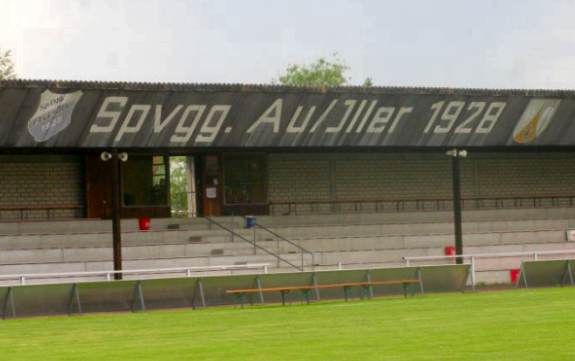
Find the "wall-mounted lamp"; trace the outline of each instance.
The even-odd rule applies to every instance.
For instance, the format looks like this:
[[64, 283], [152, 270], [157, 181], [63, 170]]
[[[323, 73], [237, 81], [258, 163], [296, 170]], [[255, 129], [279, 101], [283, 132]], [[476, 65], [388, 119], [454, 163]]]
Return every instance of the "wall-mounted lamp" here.
[[122, 152], [118, 154], [118, 159], [123, 162], [126, 162], [128, 159], [128, 153], [124, 152]]
[[106, 161], [110, 160], [112, 158], [112, 154], [108, 152], [102, 152], [100, 156], [101, 160], [105, 162]]
[[[101, 160], [105, 162], [110, 160], [114, 156], [109, 152], [102, 152], [100, 155]], [[122, 153], [118, 153], [118, 160], [125, 162], [128, 160], [128, 153], [124, 152], [120, 152]]]
[[451, 149], [446, 152], [446, 155], [452, 157], [458, 157], [463, 158], [467, 157], [468, 154], [466, 150], [459, 150], [456, 148], [452, 149]]

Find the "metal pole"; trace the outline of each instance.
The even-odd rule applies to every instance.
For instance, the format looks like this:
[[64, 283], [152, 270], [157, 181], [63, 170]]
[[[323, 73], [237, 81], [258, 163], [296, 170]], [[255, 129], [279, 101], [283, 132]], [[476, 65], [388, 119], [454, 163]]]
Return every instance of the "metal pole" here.
[[[120, 162], [117, 149], [113, 149], [111, 158], [112, 166], [112, 177], [113, 181], [112, 188], [112, 215], [113, 237], [113, 255], [114, 271], [122, 271], [122, 248], [121, 225], [121, 204], [120, 191], [121, 187], [120, 168]], [[122, 273], [115, 273], [113, 277], [117, 280], [122, 279]]]
[[[461, 188], [459, 151], [455, 149], [452, 156], [452, 176], [453, 198], [454, 224], [455, 245], [456, 255], [459, 256], [463, 254], [462, 225], [461, 192]], [[456, 264], [462, 264], [464, 260], [460, 257], [456, 257]]]
[[476, 287], [476, 270], [475, 261], [475, 257], [472, 256], [471, 259], [471, 276], [472, 290], [475, 291]]

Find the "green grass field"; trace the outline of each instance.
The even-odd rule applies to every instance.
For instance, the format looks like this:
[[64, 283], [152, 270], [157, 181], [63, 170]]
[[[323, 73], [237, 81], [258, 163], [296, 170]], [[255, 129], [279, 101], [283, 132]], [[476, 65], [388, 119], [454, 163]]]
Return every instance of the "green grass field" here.
[[322, 302], [310, 305], [250, 307], [243, 309], [226, 307], [197, 310], [181, 310], [127, 314], [97, 314], [68, 317], [48, 317], [0, 321], [0, 360], [267, 360], [497, 360], [575, 360], [575, 288], [520, 290], [467, 294], [440, 294], [409, 298], [383, 298], [364, 301], [340, 302]]

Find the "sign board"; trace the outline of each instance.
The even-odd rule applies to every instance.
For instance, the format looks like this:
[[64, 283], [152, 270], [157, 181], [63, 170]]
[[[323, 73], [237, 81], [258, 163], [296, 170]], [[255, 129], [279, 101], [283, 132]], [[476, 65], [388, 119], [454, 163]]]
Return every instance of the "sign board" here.
[[484, 91], [401, 88], [344, 88], [321, 91], [283, 87], [195, 86], [191, 85], [182, 87], [165, 85], [134, 87], [113, 86], [103, 83], [75, 83], [69, 86], [42, 82], [0, 82], [0, 148], [64, 147], [69, 148], [270, 148], [401, 147], [410, 148], [575, 146], [575, 95], [568, 92], [542, 92]]

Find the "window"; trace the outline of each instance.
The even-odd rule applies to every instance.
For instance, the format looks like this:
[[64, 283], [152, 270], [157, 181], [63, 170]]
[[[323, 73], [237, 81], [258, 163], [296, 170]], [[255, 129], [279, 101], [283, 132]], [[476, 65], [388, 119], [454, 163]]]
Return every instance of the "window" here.
[[165, 156], [136, 156], [132, 155], [122, 166], [123, 201], [125, 206], [164, 206], [168, 205], [168, 164]]
[[234, 155], [234, 156], [224, 156], [224, 189], [225, 203], [230, 205], [233, 204], [254, 204], [267, 202], [266, 175], [266, 160], [265, 155]]

